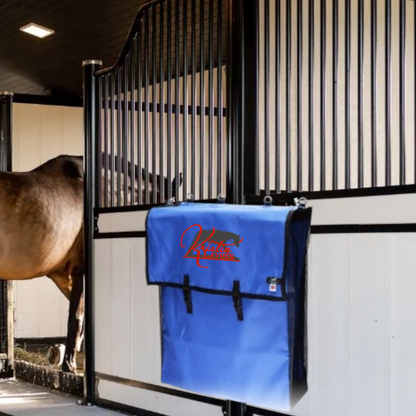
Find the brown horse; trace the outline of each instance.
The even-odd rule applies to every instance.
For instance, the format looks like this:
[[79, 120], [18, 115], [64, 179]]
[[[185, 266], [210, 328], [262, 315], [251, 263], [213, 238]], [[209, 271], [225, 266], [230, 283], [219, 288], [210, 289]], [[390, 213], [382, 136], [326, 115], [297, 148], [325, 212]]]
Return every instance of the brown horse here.
[[[69, 308], [66, 347], [62, 370], [76, 372], [76, 354], [80, 349], [83, 338], [83, 323], [84, 319], [83, 288], [84, 267], [83, 216], [84, 170], [82, 156], [61, 155], [48, 161], [30, 172], [0, 172], [0, 280], [24, 280], [46, 276], [52, 279], [69, 301]], [[137, 203], [137, 180], [128, 179], [129, 188], [134, 181], [135, 193], [135, 203]], [[142, 179], [146, 175], [142, 170]]]

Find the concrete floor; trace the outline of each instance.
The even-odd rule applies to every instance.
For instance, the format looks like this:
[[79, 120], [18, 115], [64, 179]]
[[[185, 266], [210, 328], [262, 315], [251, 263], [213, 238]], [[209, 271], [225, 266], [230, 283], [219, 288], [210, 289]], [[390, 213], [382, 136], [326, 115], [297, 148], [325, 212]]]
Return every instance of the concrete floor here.
[[0, 416], [115, 416], [121, 414], [94, 406], [90, 407], [77, 404], [79, 398], [57, 392], [35, 385], [20, 381], [12, 380], [0, 380]]

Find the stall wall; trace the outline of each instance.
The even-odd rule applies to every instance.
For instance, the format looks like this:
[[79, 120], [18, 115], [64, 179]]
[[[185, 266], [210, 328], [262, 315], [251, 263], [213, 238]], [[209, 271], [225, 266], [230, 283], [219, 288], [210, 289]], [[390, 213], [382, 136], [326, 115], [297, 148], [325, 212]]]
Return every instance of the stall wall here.
[[[377, 232], [377, 224], [404, 224], [415, 223], [416, 194], [409, 194], [308, 201], [308, 205], [313, 207], [313, 225], [335, 225], [371, 224], [375, 226], [373, 231], [349, 233], [332, 228], [325, 234], [312, 234], [310, 241], [308, 283], [308, 372], [309, 390], [290, 414], [300, 416], [384, 415], [415, 414], [416, 408], [412, 393], [416, 388], [415, 364], [416, 332], [412, 330], [416, 307], [413, 294], [416, 290], [415, 267], [416, 233], [410, 232]], [[160, 386], [161, 360], [159, 299], [158, 288], [146, 284], [145, 263], [145, 237], [95, 240], [95, 288], [95, 359], [98, 382], [99, 398], [173, 416], [201, 415], [212, 416], [221, 414], [220, 408], [149, 390], [143, 390], [134, 386], [138, 381]], [[98, 225], [100, 232], [144, 231], [147, 211], [100, 214]]]
[[[12, 167], [14, 171], [27, 171], [35, 168], [50, 159], [61, 154], [83, 155], [83, 127], [82, 108], [46, 105], [22, 104], [15, 103], [13, 107], [13, 163]], [[14, 282], [15, 310], [15, 337], [22, 338], [57, 337], [66, 336], [66, 329], [69, 303], [52, 281], [45, 277], [21, 282]]]

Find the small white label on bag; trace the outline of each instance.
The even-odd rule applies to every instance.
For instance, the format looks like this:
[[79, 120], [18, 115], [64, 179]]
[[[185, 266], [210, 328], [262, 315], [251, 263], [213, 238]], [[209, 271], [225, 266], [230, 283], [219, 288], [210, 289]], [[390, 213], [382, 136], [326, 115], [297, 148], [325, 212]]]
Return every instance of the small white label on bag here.
[[273, 283], [269, 285], [269, 291], [274, 292], [276, 292], [277, 288], [277, 285]]

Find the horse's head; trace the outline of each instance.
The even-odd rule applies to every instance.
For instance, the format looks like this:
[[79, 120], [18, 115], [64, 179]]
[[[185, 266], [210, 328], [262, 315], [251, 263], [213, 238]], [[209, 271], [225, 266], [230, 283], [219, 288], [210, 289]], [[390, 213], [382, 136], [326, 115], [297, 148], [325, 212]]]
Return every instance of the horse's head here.
[[234, 244], [237, 246], [235, 247], [239, 247], [240, 235], [237, 236], [233, 238]]
[[[160, 175], [156, 174], [156, 199], [158, 203], [164, 203], [168, 200], [169, 196], [169, 183], [167, 177], [163, 177], [163, 197], [161, 197], [161, 180]], [[145, 187], [145, 183], [146, 175], [148, 178], [148, 186], [149, 202], [153, 204], [153, 184], [154, 174], [149, 172], [146, 174], [145, 170], [142, 167], [142, 201], [145, 201], [146, 194]], [[176, 197], [176, 185], [177, 179], [175, 176], [170, 184], [172, 197]], [[182, 173], [180, 173], [179, 182], [178, 188], [182, 185], [183, 178]], [[137, 187], [137, 179], [135, 184]]]
[[[130, 162], [127, 163], [127, 170], [125, 173], [125, 165], [122, 159], [119, 161], [116, 155], [113, 161], [111, 155], [108, 155], [108, 164], [109, 170], [107, 174], [108, 181], [105, 185], [105, 156], [103, 153], [102, 158], [102, 190], [107, 189], [108, 197], [108, 203], [111, 204], [111, 199], [112, 183], [114, 183], [114, 205], [118, 205], [117, 187], [119, 182], [121, 183], [120, 195], [121, 203], [120, 205], [124, 205], [124, 201], [125, 179], [127, 183], [127, 205], [131, 205], [132, 187], [134, 196], [133, 203], [135, 206], [139, 201], [139, 167], [136, 165], [132, 166]], [[147, 188], [148, 200], [151, 205], [153, 202], [153, 181], [155, 178], [156, 184], [156, 197], [157, 203], [163, 203], [167, 201], [168, 197], [168, 181], [167, 177], [163, 177], [163, 198], [161, 195], [161, 180], [160, 175], [156, 174], [154, 178], [153, 173], [147, 172], [142, 167], [141, 172], [141, 181], [140, 188], [142, 204], [146, 202], [146, 179], [148, 184]], [[172, 193], [172, 197], [176, 197], [176, 183], [177, 179], [175, 176], [171, 184]], [[112, 161], [115, 165], [114, 180], [112, 182], [111, 173], [111, 166]], [[120, 181], [117, 177], [117, 168], [119, 162], [121, 166]], [[102, 192], [101, 206], [104, 206], [104, 192]], [[179, 182], [180, 187], [182, 184], [182, 173], [180, 173]], [[131, 176], [133, 172], [134, 177]]]

